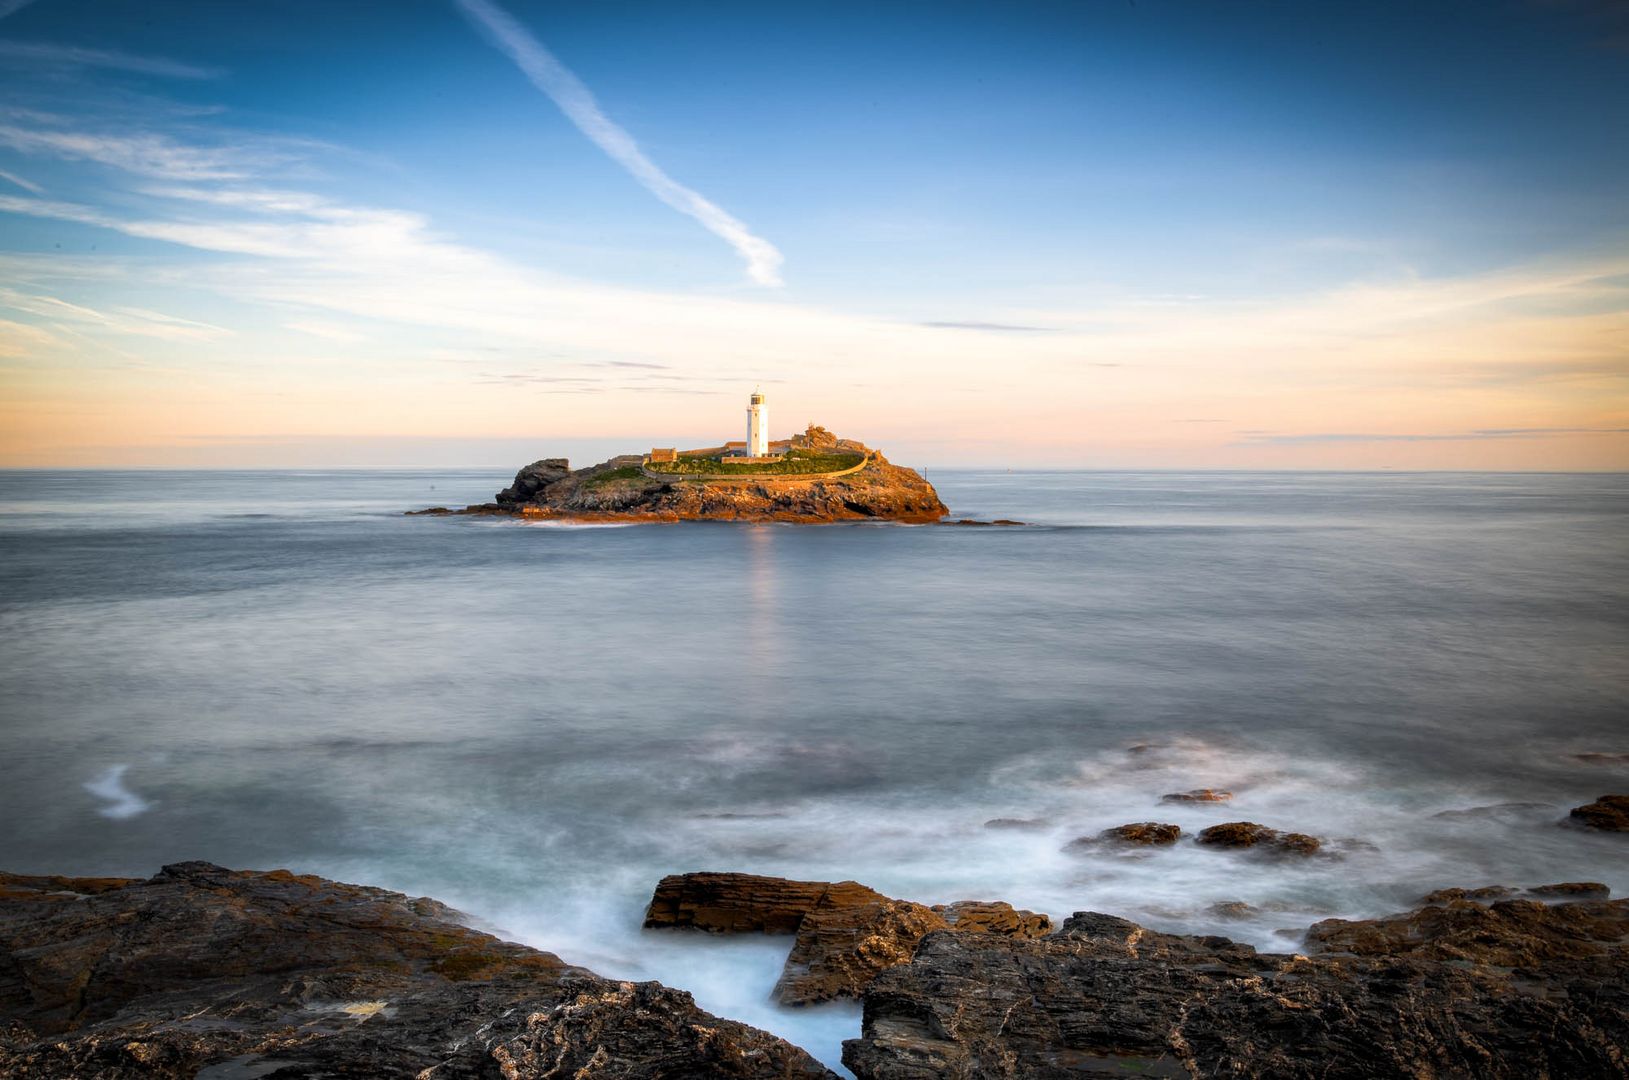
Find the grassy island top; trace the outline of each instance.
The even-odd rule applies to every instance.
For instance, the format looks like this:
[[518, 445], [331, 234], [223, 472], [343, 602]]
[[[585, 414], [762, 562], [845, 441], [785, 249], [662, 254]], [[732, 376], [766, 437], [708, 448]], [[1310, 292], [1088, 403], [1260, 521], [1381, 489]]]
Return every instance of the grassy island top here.
[[865, 454], [848, 451], [826, 452], [803, 449], [791, 449], [782, 458], [772, 461], [736, 461], [720, 456], [682, 456], [673, 461], [647, 462], [643, 467], [648, 473], [679, 476], [703, 474], [712, 475], [769, 476], [836, 472], [854, 468], [864, 462]]

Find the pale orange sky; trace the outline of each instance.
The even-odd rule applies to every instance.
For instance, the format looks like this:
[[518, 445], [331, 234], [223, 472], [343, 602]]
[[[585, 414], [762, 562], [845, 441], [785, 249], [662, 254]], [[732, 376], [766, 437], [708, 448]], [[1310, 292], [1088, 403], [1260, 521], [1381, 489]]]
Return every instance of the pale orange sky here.
[[[1627, 81], [1583, 26], [1549, 13], [1506, 14], [1488, 32], [1523, 43], [1527, 65], [1491, 76], [1489, 44], [1446, 82], [1439, 65], [1397, 66], [1421, 42], [1359, 8], [1340, 52], [1310, 65], [1296, 35], [1268, 9], [1231, 12], [1215, 33], [1240, 35], [1251, 60], [1136, 9], [964, 13], [933, 28], [985, 59], [977, 85], [916, 55], [907, 38], [825, 42], [846, 63], [840, 86], [821, 63], [794, 79], [700, 27], [771, 33], [768, 23], [698, 13], [692, 49], [628, 49], [626, 21], [479, 5], [404, 13], [393, 37], [290, 41], [287, 55], [265, 56], [242, 35], [158, 15], [85, 28], [61, 5], [36, 3], [0, 18], [0, 424], [0, 467], [483, 465], [739, 438], [746, 395], [763, 385], [776, 438], [816, 421], [911, 464], [1131, 468], [1629, 469], [1629, 264], [1621, 110], [1578, 104]], [[313, 81], [312, 55], [347, 57]], [[568, 36], [558, 58], [541, 40], [555, 27]], [[567, 64], [593, 61], [593, 88]]]
[[[1046, 332], [919, 325], [752, 295], [679, 295], [565, 282], [410, 230], [370, 237], [366, 264], [337, 271], [313, 256], [222, 283], [229, 293], [303, 314], [268, 323], [253, 307], [242, 327], [142, 309], [70, 307], [38, 285], [6, 288], [4, 297], [47, 320], [0, 322], [0, 457], [5, 466], [299, 465], [388, 463], [395, 447], [401, 464], [511, 464], [518, 449], [621, 439], [629, 449], [676, 439], [701, 443], [738, 436], [744, 396], [759, 382], [769, 395], [776, 436], [816, 421], [919, 463], [1108, 467], [1611, 469], [1629, 468], [1629, 258], [1562, 261], [1461, 279], [1366, 285], [1278, 303], [1127, 299], [1077, 310], [1002, 310], [1005, 325], [1050, 327]], [[0, 256], [12, 280], [39, 274], [44, 261]], [[100, 270], [113, 283], [136, 271], [113, 264]]]

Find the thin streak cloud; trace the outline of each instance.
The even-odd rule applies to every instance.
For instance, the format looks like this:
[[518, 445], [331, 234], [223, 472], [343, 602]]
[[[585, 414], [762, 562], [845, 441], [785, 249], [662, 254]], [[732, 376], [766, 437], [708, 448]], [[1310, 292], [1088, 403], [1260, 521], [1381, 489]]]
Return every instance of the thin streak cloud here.
[[192, 79], [210, 79], [219, 77], [222, 73], [219, 69], [204, 67], [160, 57], [141, 56], [115, 51], [94, 49], [40, 42], [0, 41], [0, 56], [13, 61], [74, 68], [91, 67], [171, 78]]
[[978, 321], [929, 321], [918, 324], [925, 327], [940, 329], [955, 329], [998, 332], [1038, 333], [1051, 332], [1051, 327]]
[[31, 181], [25, 179], [13, 173], [0, 169], [0, 179], [39, 196], [44, 193], [43, 187]]
[[504, 10], [487, 0], [455, 0], [467, 17], [494, 45], [510, 57], [535, 86], [549, 96], [578, 129], [664, 203], [689, 216], [732, 246], [746, 262], [748, 276], [759, 285], [781, 286], [782, 255], [772, 244], [752, 233], [744, 223], [703, 196], [672, 179], [643, 153], [631, 135], [604, 114], [590, 90], [531, 34]]
[[1297, 434], [1270, 434], [1254, 432], [1244, 432], [1252, 441], [1277, 445], [1295, 445], [1331, 443], [1452, 442], [1476, 440], [1526, 439], [1578, 435], [1612, 435], [1629, 433], [1627, 427], [1534, 427], [1530, 428], [1493, 428], [1444, 433], [1370, 433], [1328, 432]]

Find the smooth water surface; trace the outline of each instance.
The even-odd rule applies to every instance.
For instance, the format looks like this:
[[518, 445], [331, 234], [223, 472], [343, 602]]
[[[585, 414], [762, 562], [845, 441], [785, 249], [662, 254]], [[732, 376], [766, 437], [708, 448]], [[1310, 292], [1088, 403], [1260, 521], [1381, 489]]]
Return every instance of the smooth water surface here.
[[[890, 894], [931, 902], [994, 897], [1053, 914], [1105, 910], [1170, 930], [1216, 932], [1283, 950], [1315, 919], [1393, 912], [1435, 886], [1598, 880], [1629, 890], [1623, 839], [1559, 827], [1568, 807], [1629, 786], [1629, 755], [1629, 737], [1629, 477], [1617, 475], [998, 473], [933, 472], [955, 516], [1022, 518], [1029, 528], [691, 525], [577, 528], [473, 518], [401, 517], [404, 507], [483, 501], [508, 480], [503, 473], [0, 473], [0, 866], [21, 871], [141, 875], [183, 858], [297, 870], [439, 897], [507, 934], [615, 977], [657, 978], [695, 991], [703, 1006], [786, 1033], [830, 1062], [859, 1025], [854, 1008], [778, 1011], [764, 1000], [788, 944], [641, 933], [642, 906], [662, 874], [703, 868], [863, 882]], [[1183, 845], [1153, 853], [1065, 852], [1068, 841], [1126, 821], [1169, 820], [1188, 830], [1239, 818], [1328, 837], [1338, 857], [1275, 863]], [[1160, 795], [1200, 786], [1236, 792], [1228, 807], [1162, 805]], [[1206, 909], [1236, 899], [1263, 909], [1257, 918], [1227, 922]], [[1031, 828], [986, 828], [998, 817], [1035, 822]]]

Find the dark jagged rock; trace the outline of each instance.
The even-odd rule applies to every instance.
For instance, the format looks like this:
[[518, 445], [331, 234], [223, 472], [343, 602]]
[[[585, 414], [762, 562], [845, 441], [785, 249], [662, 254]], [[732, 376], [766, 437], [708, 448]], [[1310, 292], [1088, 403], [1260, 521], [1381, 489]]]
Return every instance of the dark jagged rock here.
[[1527, 891], [1530, 895], [1546, 898], [1571, 899], [1607, 899], [1610, 895], [1611, 889], [1603, 883], [1595, 882], [1565, 882], [1531, 887]]
[[1571, 809], [1569, 819], [1573, 822], [1595, 830], [1622, 832], [1629, 832], [1629, 795], [1603, 795], [1594, 802]]
[[774, 991], [775, 1000], [792, 1006], [858, 996], [879, 972], [908, 961], [922, 937], [935, 929], [1023, 937], [1042, 936], [1052, 929], [1048, 917], [995, 902], [966, 901], [934, 907], [888, 897], [852, 881], [834, 883], [797, 881], [746, 874], [704, 872], [666, 877], [658, 884], [646, 914], [646, 928], [691, 928], [723, 933], [795, 933], [795, 939]]
[[[1629, 901], [1588, 901], [1551, 905], [1535, 900], [1513, 899], [1484, 904], [1452, 901], [1444, 905], [1423, 907], [1412, 912], [1373, 920], [1328, 919], [1315, 924], [1306, 932], [1306, 946], [1311, 951], [1386, 958], [1417, 957], [1538, 972], [1551, 965], [1608, 957], [1621, 967], [1629, 958]], [[1629, 1005], [1629, 985], [1623, 986], [1620, 1001]]]
[[37, 1078], [191, 1078], [213, 1064], [221, 1076], [296, 1078], [419, 1076], [439, 1080], [642, 1077], [825, 1077], [831, 1074], [806, 1054], [769, 1034], [699, 1011], [688, 994], [651, 983], [614, 982], [541, 952], [465, 928], [455, 913], [436, 901], [289, 873], [231, 871], [205, 863], [181, 863], [149, 879], [73, 879], [0, 874], [0, 1075]]
[[1199, 844], [1226, 848], [1263, 850], [1278, 854], [1313, 855], [1321, 849], [1322, 843], [1318, 838], [1302, 833], [1286, 833], [1252, 822], [1231, 822], [1209, 827], [1201, 831], [1196, 838]]
[[568, 458], [552, 458], [539, 460], [519, 470], [511, 486], [497, 493], [495, 498], [498, 503], [504, 505], [517, 505], [530, 502], [552, 485], [571, 476]]
[[930, 1078], [1056, 1080], [1131, 1076], [1243, 1078], [1247, 1080], [1360, 1080], [1472, 1077], [1496, 1079], [1629, 1077], [1623, 1047], [1629, 1038], [1629, 983], [1625, 977], [1629, 901], [1551, 906], [1516, 900], [1492, 906], [1456, 902], [1388, 920], [1319, 923], [1311, 956], [1262, 954], [1224, 938], [1166, 935], [1108, 915], [1077, 912], [1051, 937], [1029, 939], [937, 932], [924, 938], [911, 962], [882, 972], [865, 995], [862, 1037], [845, 1043], [844, 1061], [861, 1080], [926, 1080]]
[[1612, 892], [1606, 884], [1595, 882], [1564, 882], [1537, 886], [1523, 890], [1505, 886], [1486, 886], [1472, 889], [1462, 888], [1447, 888], [1436, 890], [1421, 898], [1421, 904], [1443, 905], [1455, 902], [1466, 902], [1486, 905], [1501, 900], [1522, 896], [1554, 902], [1607, 899]]
[[951, 925], [937, 913], [922, 904], [885, 898], [859, 905], [822, 907], [805, 915], [772, 995], [778, 1002], [790, 1005], [810, 1004], [847, 997], [858, 997], [880, 972], [910, 960], [918, 943], [929, 931], [947, 929]]
[[657, 885], [644, 917], [644, 928], [692, 928], [718, 933], [762, 932], [768, 934], [795, 934], [806, 915], [818, 908], [858, 907], [890, 899], [856, 882], [810, 882], [747, 874], [722, 872], [698, 872], [664, 877]]
[[1175, 824], [1152, 822], [1139, 822], [1126, 824], [1105, 829], [1094, 836], [1080, 837], [1070, 843], [1066, 850], [1080, 851], [1104, 845], [1135, 846], [1161, 846], [1175, 843], [1183, 831]]

